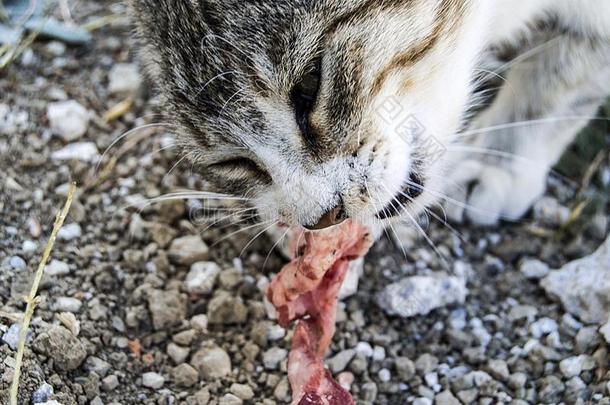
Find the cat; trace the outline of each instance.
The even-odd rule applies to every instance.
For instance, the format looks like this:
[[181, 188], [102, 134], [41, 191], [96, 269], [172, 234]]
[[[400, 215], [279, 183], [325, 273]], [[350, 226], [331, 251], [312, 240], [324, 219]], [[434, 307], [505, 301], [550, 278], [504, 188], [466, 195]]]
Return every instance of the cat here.
[[182, 150], [220, 192], [249, 199], [262, 218], [313, 229], [325, 228], [350, 217], [377, 229], [395, 221], [413, 220], [429, 205], [445, 198], [451, 218], [489, 225], [503, 219], [519, 219], [545, 191], [546, 178], [553, 165], [610, 92], [610, 2], [562, 0], [496, 1], [481, 0], [130, 0], [146, 67], [158, 87], [168, 115], [180, 127], [179, 140]]

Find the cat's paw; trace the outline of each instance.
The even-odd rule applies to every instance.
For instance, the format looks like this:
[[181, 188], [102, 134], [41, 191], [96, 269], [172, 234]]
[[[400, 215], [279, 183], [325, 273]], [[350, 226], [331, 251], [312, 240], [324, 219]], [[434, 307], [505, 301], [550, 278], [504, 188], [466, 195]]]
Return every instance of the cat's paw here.
[[479, 225], [494, 225], [501, 220], [518, 221], [544, 193], [546, 188], [546, 179], [550, 169], [545, 165], [534, 165], [516, 161], [508, 162], [500, 160], [485, 161], [466, 159], [460, 162], [451, 173], [449, 191], [445, 206], [449, 218], [458, 223], [467, 220]]

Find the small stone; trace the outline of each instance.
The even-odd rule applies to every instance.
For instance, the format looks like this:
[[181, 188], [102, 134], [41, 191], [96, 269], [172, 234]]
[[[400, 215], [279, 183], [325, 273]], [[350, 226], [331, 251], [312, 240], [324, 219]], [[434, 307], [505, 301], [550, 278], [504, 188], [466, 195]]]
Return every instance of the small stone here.
[[413, 405], [432, 405], [433, 403], [431, 399], [424, 397], [418, 397], [420, 398], [416, 398], [413, 402]]
[[404, 357], [398, 357], [395, 361], [395, 365], [396, 371], [401, 381], [406, 382], [410, 380], [414, 377], [416, 372], [416, 368], [414, 362], [409, 359], [410, 358]]
[[22, 270], [26, 269], [27, 265], [27, 264], [24, 259], [18, 256], [11, 256], [8, 261], [11, 268], [17, 270]]
[[436, 369], [438, 365], [438, 358], [430, 354], [427, 353], [423, 354], [416, 360], [415, 365], [416, 369], [420, 374], [424, 375]]
[[154, 328], [157, 330], [163, 330], [173, 326], [179, 323], [186, 318], [187, 310], [187, 297], [178, 291], [172, 290], [167, 291], [161, 290], [153, 290], [148, 293], [148, 306], [151, 313]]
[[560, 371], [567, 379], [578, 376], [585, 370], [590, 370], [595, 368], [595, 361], [590, 356], [584, 355], [579, 355], [562, 360], [559, 364]]
[[181, 265], [190, 266], [194, 263], [207, 260], [209, 256], [209, 248], [197, 234], [193, 236], [187, 236], [176, 239], [172, 242], [168, 252], [170, 259], [175, 263]]
[[[577, 332], [575, 339], [575, 347], [578, 353], [585, 353], [592, 347], [596, 347], [598, 340], [598, 334], [597, 327], [592, 326], [588, 327], [584, 327]], [[601, 330], [599, 331], [603, 334]], [[610, 341], [607, 342], [610, 343]]]
[[244, 304], [242, 298], [221, 290], [214, 297], [208, 304], [208, 319], [211, 324], [223, 324], [227, 325], [244, 323], [247, 319], [248, 315], [248, 309]]
[[267, 329], [267, 337], [269, 341], [276, 341], [280, 340], [284, 338], [286, 334], [286, 330], [279, 325], [275, 324], [270, 326]]
[[364, 383], [361, 387], [361, 399], [366, 402], [369, 403], [374, 403], [377, 398], [378, 393], [378, 389], [377, 385], [373, 382], [366, 382], [368, 383]]
[[243, 404], [243, 400], [238, 397], [230, 393], [225, 395], [219, 399], [219, 405], [241, 405]]
[[520, 267], [520, 271], [526, 278], [535, 280], [543, 278], [547, 276], [550, 272], [549, 266], [545, 263], [539, 260], [533, 259], [535, 260], [525, 260], [521, 263]]
[[287, 378], [282, 378], [276, 386], [274, 390], [274, 397], [278, 400], [282, 402], [289, 402], [290, 400], [290, 389], [289, 382]]
[[607, 323], [606, 323], [601, 327], [599, 331], [602, 335], [604, 338], [606, 342], [610, 344], [610, 318]]
[[343, 388], [347, 391], [350, 391], [351, 389], [352, 384], [354, 383], [355, 379], [354, 375], [350, 372], [341, 372], [337, 377], [337, 381], [341, 386]]
[[372, 357], [374, 352], [372, 346], [367, 342], [359, 342], [356, 347], [355, 350], [357, 354], [360, 354], [365, 357]]
[[436, 395], [435, 399], [435, 403], [438, 405], [461, 405], [460, 401], [453, 395], [451, 391], [447, 390], [444, 391]]
[[543, 378], [540, 380], [539, 389], [539, 400], [545, 403], [557, 403], [561, 398], [561, 396], [565, 390], [565, 386], [560, 379], [555, 376], [551, 375]]
[[434, 372], [429, 372], [424, 375], [424, 380], [426, 383], [426, 385], [434, 390], [438, 385], [439, 383], [438, 373]]
[[190, 321], [191, 327], [195, 328], [194, 329], [202, 332], [207, 330], [208, 324], [208, 319], [207, 315], [203, 314], [199, 314], [201, 315], [196, 315], [192, 317]]
[[467, 314], [463, 308], [459, 308], [451, 311], [448, 321], [450, 327], [455, 330], [463, 330], [467, 326], [467, 322], [466, 318]]
[[56, 237], [60, 240], [67, 241], [67, 242], [72, 241], [82, 236], [82, 230], [80, 225], [76, 223], [73, 223], [66, 225], [59, 230]]
[[220, 285], [223, 289], [228, 290], [234, 290], [242, 282], [243, 278], [243, 273], [236, 269], [229, 269], [222, 271], [219, 275], [219, 279]]
[[176, 343], [183, 346], [190, 346], [196, 338], [198, 333], [197, 330], [193, 329], [190, 329], [183, 331], [176, 334], [172, 336], [172, 340]]
[[213, 262], [197, 262], [192, 265], [185, 281], [185, 288], [186, 292], [206, 295], [212, 292], [217, 279], [221, 271], [220, 266]]
[[54, 361], [55, 368], [61, 371], [71, 371], [77, 369], [85, 359], [87, 355], [85, 347], [81, 341], [72, 334], [69, 330], [62, 326], [57, 326], [53, 325], [47, 330], [39, 334], [35, 339], [33, 343], [34, 350], [47, 356], [51, 357]]
[[119, 381], [117, 376], [115, 375], [109, 375], [102, 380], [102, 390], [106, 391], [107, 392], [113, 391], [115, 389], [119, 386]]
[[169, 357], [173, 360], [175, 364], [180, 364], [184, 362], [188, 358], [190, 351], [188, 348], [182, 347], [172, 342], [170, 342], [167, 347], [167, 352]]
[[463, 303], [467, 294], [465, 281], [456, 277], [452, 277], [445, 274], [440, 274], [435, 276], [417, 276], [405, 278], [399, 282], [387, 286], [377, 297], [377, 303], [384, 311], [390, 315], [396, 315], [407, 318], [418, 315], [425, 315], [438, 308], [457, 303]]
[[263, 363], [266, 369], [270, 370], [274, 370], [279, 368], [279, 364], [287, 357], [288, 352], [284, 349], [276, 347], [274, 347], [263, 353]]
[[82, 307], [82, 303], [79, 299], [68, 297], [57, 297], [53, 305], [53, 310], [56, 312], [63, 312], [78, 313]]
[[74, 100], [49, 103], [47, 107], [47, 116], [49, 120], [52, 132], [62, 137], [65, 142], [73, 142], [85, 135], [89, 127], [90, 115], [86, 108]]
[[27, 240], [23, 242], [22, 246], [22, 250], [23, 250], [25, 254], [30, 254], [35, 253], [38, 249], [38, 244], [33, 241]]
[[560, 300], [566, 310], [586, 323], [599, 324], [607, 321], [610, 317], [610, 302], [607, 298], [610, 290], [610, 249], [610, 236], [593, 255], [568, 263], [559, 270], [551, 272], [548, 276], [541, 281], [541, 285], [547, 294]]
[[207, 380], [225, 377], [231, 373], [231, 360], [228, 354], [222, 349], [218, 347], [213, 348], [204, 348], [199, 350], [192, 356], [190, 364], [196, 369], [197, 369], [201, 377]]
[[176, 385], [183, 387], [190, 387], [195, 385], [199, 380], [199, 373], [195, 368], [188, 364], [183, 363], [173, 368], [172, 373], [172, 379]]
[[527, 374], [520, 372], [519, 372], [512, 374], [509, 378], [508, 382], [508, 386], [513, 389], [516, 390], [523, 388], [526, 384], [528, 380], [528, 378]]
[[51, 154], [51, 158], [58, 161], [77, 160], [88, 162], [95, 162], [100, 158], [96, 145], [92, 142], [79, 142], [77, 143], [71, 143]]
[[492, 377], [500, 381], [505, 381], [510, 377], [510, 372], [507, 363], [503, 360], [497, 359], [493, 359], [488, 362], [487, 368]]
[[542, 318], [535, 322], [530, 325], [530, 332], [534, 338], [539, 339], [544, 336], [552, 333], [558, 330], [558, 326], [557, 322], [553, 319], [549, 318]]
[[533, 208], [534, 218], [543, 224], [554, 227], [558, 227], [566, 223], [570, 217], [570, 209], [561, 205], [555, 198], [549, 197], [544, 197], [535, 203]]
[[475, 388], [472, 389], [464, 390], [457, 392], [457, 396], [460, 401], [465, 404], [470, 404], [475, 403], [476, 399], [477, 399], [479, 394], [479, 390]]
[[112, 367], [109, 363], [95, 356], [91, 356], [86, 359], [84, 366], [84, 369], [89, 372], [93, 372], [102, 377], [105, 377], [111, 369]]
[[380, 370], [379, 369], [378, 376], [380, 381], [386, 383], [390, 381], [391, 381], [391, 373], [388, 369], [384, 368]]
[[147, 372], [142, 375], [142, 385], [148, 388], [154, 389], [155, 390], [159, 389], [163, 386], [165, 382], [165, 378], [161, 375], [157, 373], [153, 372]]
[[66, 275], [70, 273], [70, 269], [68, 264], [64, 262], [57, 260], [53, 259], [45, 268], [45, 274], [52, 277]]
[[532, 306], [526, 305], [518, 305], [511, 308], [508, 314], [508, 317], [511, 322], [515, 322], [524, 319], [528, 320], [528, 322], [532, 321], [538, 313], [538, 309]]
[[31, 400], [33, 404], [37, 404], [47, 402], [52, 395], [54, 394], [54, 390], [52, 386], [45, 382], [32, 394]]
[[[16, 323], [11, 325], [7, 331], [3, 334], [2, 339], [12, 350], [17, 350], [18, 344], [19, 343], [20, 325]], [[31, 337], [31, 333], [32, 332], [28, 331], [28, 337]]]
[[233, 394], [242, 400], [246, 401], [250, 400], [254, 398], [254, 392], [250, 386], [245, 384], [239, 384], [235, 383], [231, 385], [230, 390], [232, 394]]
[[127, 93], [134, 94], [139, 88], [142, 80], [137, 65], [133, 64], [116, 64], [109, 73], [109, 83], [108, 90], [110, 94], [122, 94]]
[[373, 348], [373, 352], [372, 359], [375, 361], [381, 361], [385, 360], [386, 356], [386, 353], [384, 348], [380, 346], [376, 346]]

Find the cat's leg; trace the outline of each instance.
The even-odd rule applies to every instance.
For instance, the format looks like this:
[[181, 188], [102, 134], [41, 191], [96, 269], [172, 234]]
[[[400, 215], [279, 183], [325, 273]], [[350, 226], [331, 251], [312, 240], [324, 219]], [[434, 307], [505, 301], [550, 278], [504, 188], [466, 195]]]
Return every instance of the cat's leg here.
[[447, 208], [449, 216], [454, 220], [460, 221], [466, 218], [478, 224], [493, 224], [502, 219], [516, 220], [525, 214], [533, 203], [545, 193], [547, 176], [566, 148], [580, 131], [596, 113], [601, 103], [610, 92], [610, 46], [605, 42], [565, 35], [550, 42], [546, 48], [516, 62], [504, 75], [505, 81], [491, 106], [478, 115], [457, 143], [450, 147], [448, 152], [453, 163], [450, 172], [450, 196], [466, 204], [448, 201]]

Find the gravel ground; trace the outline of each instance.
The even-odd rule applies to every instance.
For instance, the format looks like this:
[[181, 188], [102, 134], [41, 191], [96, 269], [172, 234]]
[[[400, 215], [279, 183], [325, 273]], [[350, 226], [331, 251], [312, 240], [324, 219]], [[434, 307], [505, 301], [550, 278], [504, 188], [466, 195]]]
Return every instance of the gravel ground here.
[[[57, 41], [37, 40], [0, 77], [0, 403], [6, 403], [13, 375], [19, 316], [55, 214], [63, 202], [69, 181], [76, 180], [81, 187], [67, 223], [61, 233], [40, 289], [41, 302], [32, 321], [21, 384], [20, 403], [77, 404], [289, 404], [290, 393], [285, 371], [291, 334], [270, 321], [261, 290], [286, 260], [279, 253], [270, 251], [276, 241], [264, 234], [254, 239], [261, 229], [240, 223], [239, 206], [195, 200], [149, 201], [179, 189], [202, 190], [207, 186], [188, 163], [175, 164], [180, 158], [172, 147], [171, 126], [143, 126], [108, 153], [117, 162], [110, 170], [96, 169], [94, 163], [115, 139], [130, 129], [161, 121], [137, 70], [127, 23], [120, 19], [93, 32], [94, 41], [85, 47], [67, 47]], [[610, 404], [609, 346], [610, 334], [610, 241], [594, 255], [607, 238], [610, 182], [609, 125], [600, 120], [588, 128], [549, 181], [549, 194], [522, 223], [484, 229], [456, 224], [457, 232], [434, 220], [424, 225], [438, 253], [411, 229], [397, 229], [400, 239], [383, 237], [366, 258], [359, 289], [340, 305], [338, 328], [327, 364], [361, 404], [402, 404], [591, 403]], [[81, 1], [72, 16], [81, 24], [112, 13], [123, 14], [123, 6], [104, 1]], [[124, 100], [134, 100], [127, 112], [109, 123], [104, 114]], [[209, 220], [220, 212], [228, 216], [223, 221]], [[602, 114], [610, 117], [610, 103]]]

